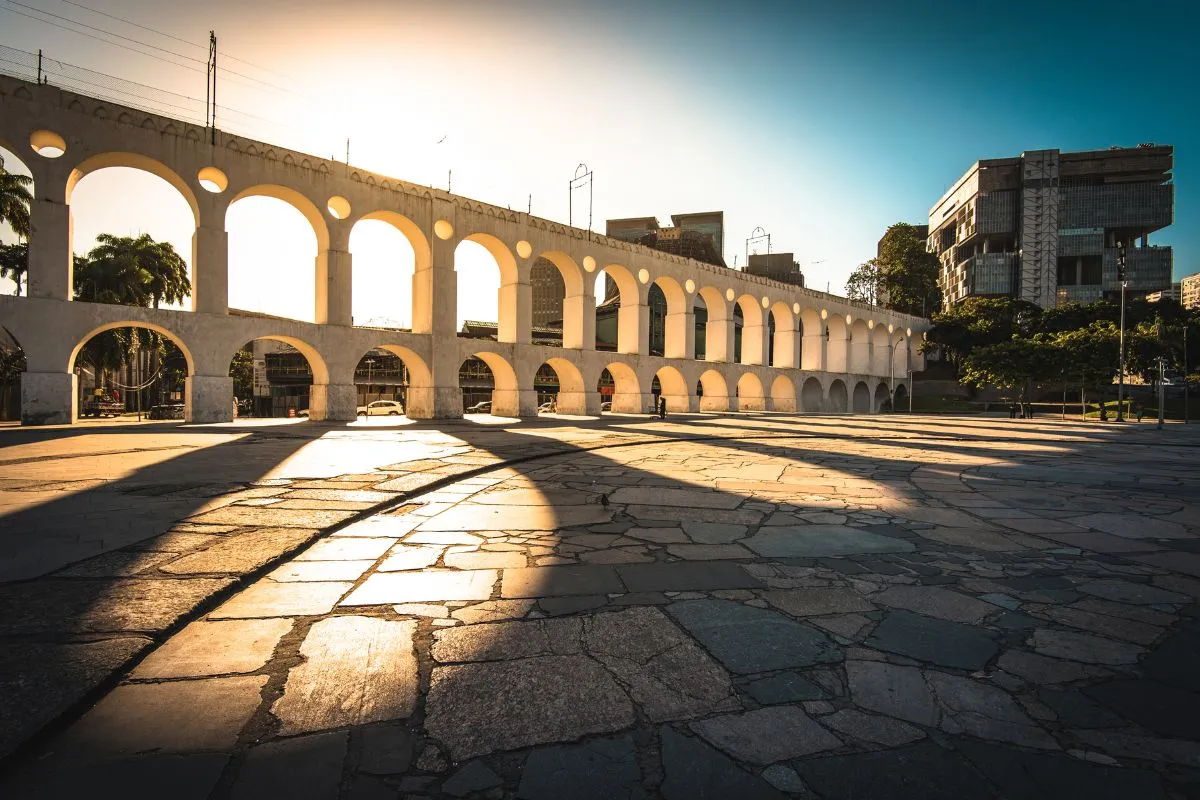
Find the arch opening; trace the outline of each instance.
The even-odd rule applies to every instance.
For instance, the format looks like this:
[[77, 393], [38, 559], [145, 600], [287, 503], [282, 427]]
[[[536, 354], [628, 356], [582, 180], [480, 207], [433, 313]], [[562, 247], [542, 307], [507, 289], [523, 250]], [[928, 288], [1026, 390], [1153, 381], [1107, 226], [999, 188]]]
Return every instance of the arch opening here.
[[803, 308], [800, 313], [801, 341], [800, 368], [805, 370], [818, 371], [826, 368], [825, 350], [827, 341], [825, 328], [819, 313], [813, 308]]
[[728, 385], [723, 375], [715, 369], [710, 369], [701, 374], [697, 387], [696, 392], [699, 397], [699, 407], [701, 411], [710, 411], [721, 412], [728, 411], [730, 407], [730, 401]]
[[888, 376], [890, 372], [891, 341], [884, 325], [876, 324], [871, 333], [870, 360], [870, 374], [877, 376]]
[[648, 412], [646, 399], [643, 395], [637, 375], [629, 365], [619, 362], [612, 362], [603, 369], [597, 384], [597, 391], [601, 394], [602, 411], [639, 414]]
[[[414, 399], [412, 389], [428, 386], [428, 371], [423, 362], [410, 351], [394, 346], [380, 346], [369, 351], [359, 359], [354, 372], [356, 415], [369, 421], [382, 417], [391, 422], [396, 422], [397, 418], [409, 416], [410, 402]], [[419, 407], [421, 398], [415, 398]], [[416, 369], [410, 370], [410, 362]]]
[[541, 253], [530, 266], [531, 305], [530, 320], [532, 342], [538, 344], [575, 349], [592, 349], [594, 342], [594, 313], [589, 309], [584, 274], [574, 259], [562, 252], [549, 251]]
[[502, 355], [488, 351], [479, 351], [464, 359], [459, 370], [459, 386], [462, 393], [464, 414], [488, 414], [499, 417], [520, 417], [521, 413], [517, 376], [512, 366]]
[[311, 202], [298, 193], [283, 187], [259, 186], [244, 190], [232, 201], [225, 214], [225, 226], [228, 236], [229, 304], [232, 309], [311, 322], [318, 320], [325, 312], [317, 307], [325, 291], [318, 292], [318, 261], [329, 257], [328, 233], [323, 219]]
[[827, 371], [837, 373], [844, 373], [848, 371], [849, 361], [849, 351], [848, 328], [844, 318], [840, 315], [831, 315], [827, 321], [825, 332], [826, 362]]
[[12, 421], [21, 419], [21, 375], [27, 368], [26, 358], [22, 347], [10, 331], [0, 325], [0, 421]]
[[850, 327], [850, 343], [848, 373], [859, 375], [869, 374], [871, 368], [870, 349], [870, 330], [866, 321], [862, 319], [855, 319]]
[[595, 319], [596, 350], [634, 354], [645, 351], [641, 339], [649, 334], [641, 318], [641, 294], [637, 280], [625, 266], [611, 263], [598, 273], [592, 288], [596, 299]]
[[657, 392], [652, 385], [652, 394], [665, 399], [667, 411], [674, 413], [685, 413], [695, 410], [687, 381], [679, 370], [670, 366], [664, 366], [656, 372]]
[[898, 411], [907, 412], [910, 410], [909, 405], [910, 396], [906, 385], [902, 384], [897, 384], [893, 394], [893, 411]]
[[129, 159], [134, 166], [123, 166], [120, 159], [107, 166], [102, 158], [89, 160], [73, 171], [67, 190], [73, 250], [83, 257], [72, 255], [72, 283], [74, 300], [185, 310], [192, 308], [197, 217], [194, 196], [176, 175], [150, 159]]
[[555, 357], [548, 360], [539, 367], [534, 376], [534, 386], [539, 413], [552, 413], [583, 416], [589, 413], [588, 398], [583, 377], [579, 369], [568, 359]]
[[684, 288], [671, 276], [661, 276], [648, 286], [647, 303], [649, 310], [649, 354], [672, 358], [690, 358], [694, 352], [694, 337], [693, 324], [689, 318], [688, 310], [691, 306]]
[[852, 398], [853, 405], [852, 408], [854, 414], [868, 414], [872, 412], [872, 400], [871, 391], [867, 384], [863, 381], [858, 381], [855, 385]]
[[772, 367], [791, 368], [799, 366], [799, 354], [800, 344], [796, 329], [797, 320], [791, 308], [783, 301], [777, 301], [770, 306], [768, 340], [770, 345], [768, 362]]
[[[697, 316], [698, 336], [702, 335], [704, 344], [697, 352], [703, 354], [702, 359], [707, 361], [724, 362], [736, 357], [734, 353], [735, 339], [732, 327], [733, 322], [728, 302], [721, 291], [711, 286], [703, 286], [697, 293]], [[703, 322], [703, 330], [701, 335], [700, 326]], [[699, 306], [704, 306], [702, 315]]]
[[35, 187], [30, 169], [26, 163], [5, 147], [0, 147], [0, 182], [4, 183], [6, 194], [21, 195], [27, 193], [29, 200], [6, 206], [3, 218], [0, 222], [0, 294], [13, 294], [21, 296], [27, 293], [28, 264], [28, 243], [31, 230], [29, 201], [35, 197]]
[[845, 383], [840, 379], [835, 379], [831, 384], [829, 389], [828, 404], [828, 410], [833, 413], [846, 413], [848, 409], [848, 392]]
[[772, 410], [779, 411], [793, 412], [798, 411], [795, 385], [791, 378], [785, 375], [779, 375], [772, 381], [770, 393]]
[[765, 323], [763, 310], [759, 302], [753, 297], [744, 293], [735, 300], [735, 343], [736, 361], [741, 364], [754, 365], [764, 364], [767, 351]]
[[326, 419], [328, 374], [320, 357], [312, 347], [297, 339], [285, 336], [265, 336], [247, 342], [233, 354], [229, 367], [229, 376], [233, 382], [233, 400], [237, 417]]
[[886, 412], [891, 413], [893, 405], [889, 386], [885, 381], [880, 381], [875, 388], [873, 403], [873, 412], [877, 413]]
[[419, 229], [410, 220], [392, 212], [377, 212], [360, 217], [352, 227], [349, 238], [349, 251], [353, 259], [351, 312], [353, 325], [411, 331], [413, 324], [413, 286], [419, 252], [427, 252], [428, 245]]
[[747, 372], [739, 377], [737, 385], [738, 411], [761, 411], [766, 410], [764, 391], [762, 382], [756, 374]]
[[457, 245], [453, 254], [456, 276], [456, 301], [458, 330], [468, 338], [491, 339], [502, 342], [517, 342], [521, 337], [518, 328], [518, 278], [515, 258], [507, 246], [497, 238], [488, 234], [477, 233], [464, 237]]
[[813, 413], [823, 411], [823, 392], [820, 380], [815, 377], [809, 377], [804, 381], [801, 392], [801, 411], [808, 413]]
[[100, 326], [90, 332], [77, 343], [71, 354], [68, 370], [73, 374], [74, 388], [72, 421], [79, 417], [118, 416], [135, 413], [141, 420], [187, 419], [190, 402], [188, 379], [195, 372], [191, 353], [173, 332], [154, 324], [125, 321]]

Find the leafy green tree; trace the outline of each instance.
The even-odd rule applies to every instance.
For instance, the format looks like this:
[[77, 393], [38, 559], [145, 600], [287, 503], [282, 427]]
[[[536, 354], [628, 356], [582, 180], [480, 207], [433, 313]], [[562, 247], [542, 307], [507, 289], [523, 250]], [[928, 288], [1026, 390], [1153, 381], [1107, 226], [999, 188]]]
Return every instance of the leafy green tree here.
[[14, 281], [16, 285], [16, 295], [21, 297], [27, 276], [28, 264], [28, 245], [25, 241], [12, 244], [0, 244], [0, 277], [8, 278]]
[[159, 307], [161, 302], [173, 303], [181, 301], [191, 292], [186, 263], [168, 242], [156, 242], [145, 233], [135, 238], [101, 234], [97, 239], [98, 244], [76, 268], [76, 298], [96, 302]]
[[1022, 405], [1028, 403], [1031, 386], [1052, 381], [1061, 377], [1063, 367], [1062, 356], [1055, 343], [1043, 337], [1024, 337], [1017, 335], [1005, 341], [991, 343], [975, 348], [963, 361], [961, 375], [962, 381], [978, 386], [991, 385], [1001, 389], [1020, 392]]
[[867, 303], [873, 305], [877, 304], [880, 297], [881, 281], [881, 270], [879, 260], [872, 259], [858, 266], [851, 274], [847, 280], [846, 286], [848, 298], [853, 301]]
[[932, 316], [933, 326], [926, 338], [926, 347], [933, 345], [941, 347], [948, 361], [960, 368], [968, 355], [978, 348], [1010, 341], [1014, 336], [1027, 337], [1036, 331], [1042, 313], [1040, 308], [1033, 303], [1009, 297], [992, 298], [973, 296]]
[[938, 281], [940, 265], [937, 256], [927, 251], [925, 239], [918, 227], [907, 223], [897, 223], [890, 226], [880, 240], [877, 260], [880, 272], [879, 299], [886, 307], [903, 312], [927, 317], [941, 308], [942, 297]]
[[28, 241], [31, 232], [30, 221], [30, 208], [34, 197], [30, 189], [33, 180], [27, 176], [8, 172], [4, 167], [4, 160], [0, 156], [0, 224], [7, 223], [19, 238]]
[[1087, 390], [1096, 390], [1100, 393], [1102, 402], [1106, 392], [1110, 389], [1119, 367], [1119, 330], [1111, 321], [1099, 320], [1087, 326], [1053, 334], [1053, 341], [1061, 352], [1064, 366], [1064, 377], [1074, 385], [1079, 386], [1081, 391], [1081, 403], [1086, 404]]

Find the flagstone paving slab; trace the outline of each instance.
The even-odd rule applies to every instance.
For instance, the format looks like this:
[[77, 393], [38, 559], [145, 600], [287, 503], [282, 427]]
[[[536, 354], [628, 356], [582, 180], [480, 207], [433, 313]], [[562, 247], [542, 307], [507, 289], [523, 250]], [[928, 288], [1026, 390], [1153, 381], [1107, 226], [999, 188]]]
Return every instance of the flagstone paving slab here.
[[[369, 430], [305, 423], [232, 437], [237, 449], [204, 469], [129, 469], [144, 447], [101, 461], [24, 459], [19, 477], [0, 463], [0, 519], [18, 506], [22, 530], [41, 537], [46, 519], [26, 510], [45, 502], [96, 535], [81, 539], [57, 522], [48, 537], [60, 550], [54, 576], [0, 587], [0, 720], [10, 748], [62, 712], [61, 735], [31, 744], [0, 782], [0, 796], [39, 796], [33, 786], [73, 795], [126, 782], [168, 796], [419, 797], [782, 797], [1070, 797], [1187, 796], [1200, 762], [1200, 627], [1200, 544], [1195, 447], [1160, 448], [1154, 428], [1027, 420], [798, 417], [770, 414], [580, 421], [551, 418], [519, 424], [427, 423]], [[166, 498], [145, 541], [83, 520], [99, 507], [109, 527], [118, 498], [130, 515], [158, 496]], [[104, 716], [122, 732], [90, 753], [70, 742]], [[91, 711], [78, 700], [105, 679], [118, 689], [95, 692]], [[38, 540], [25, 536], [20, 564], [29, 565]], [[17, 668], [40, 653], [45, 675]], [[126, 750], [124, 727], [147, 731]], [[1200, 432], [1178, 428], [1170, 436], [1200, 442]], [[188, 787], [161, 781], [172, 767]], [[14, 539], [0, 525], [0, 549]]]

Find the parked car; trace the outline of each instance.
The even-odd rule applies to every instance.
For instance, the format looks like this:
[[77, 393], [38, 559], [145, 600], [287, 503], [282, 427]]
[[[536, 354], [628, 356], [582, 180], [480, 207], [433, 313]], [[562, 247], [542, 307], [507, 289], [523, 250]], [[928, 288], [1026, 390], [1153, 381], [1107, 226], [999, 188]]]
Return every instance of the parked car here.
[[605, 401], [601, 403], [601, 412], [607, 411], [611, 411], [611, 401]]
[[150, 420], [180, 420], [184, 419], [185, 413], [185, 406], [182, 404], [162, 404], [151, 407], [147, 415]]
[[379, 400], [357, 408], [357, 415], [376, 416], [399, 416], [404, 414], [404, 409], [401, 403], [397, 401], [385, 400]]
[[491, 413], [491, 407], [492, 405], [490, 401], [484, 401], [475, 404], [467, 409], [466, 413], [472, 413], [487, 414]]
[[541, 413], [554, 412], [554, 404], [551, 400], [541, 404], [538, 409], [538, 412]]

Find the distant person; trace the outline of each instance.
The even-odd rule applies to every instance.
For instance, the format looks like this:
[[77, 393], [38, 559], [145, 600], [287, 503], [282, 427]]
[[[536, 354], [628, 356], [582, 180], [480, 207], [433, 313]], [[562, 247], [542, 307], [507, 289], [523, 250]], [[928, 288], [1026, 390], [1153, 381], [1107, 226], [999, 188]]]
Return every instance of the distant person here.
[[659, 418], [665, 420], [666, 416], [667, 406], [666, 402], [665, 397], [660, 397], [658, 403], [658, 412]]
[[1009, 403], [1009, 416], [1010, 420], [1016, 419], [1017, 415], [1017, 407], [1016, 403]]

